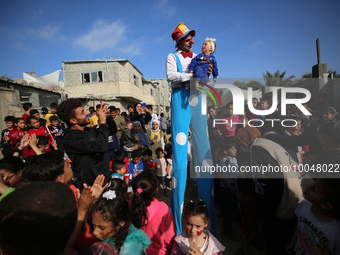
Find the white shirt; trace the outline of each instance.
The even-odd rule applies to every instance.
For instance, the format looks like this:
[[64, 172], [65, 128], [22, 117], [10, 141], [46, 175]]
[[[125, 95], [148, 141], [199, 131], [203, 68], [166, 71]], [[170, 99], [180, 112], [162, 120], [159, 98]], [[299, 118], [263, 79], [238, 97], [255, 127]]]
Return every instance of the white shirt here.
[[[166, 70], [167, 78], [171, 83], [171, 87], [173, 88], [180, 87], [182, 82], [187, 82], [193, 77], [193, 73], [188, 74], [189, 70], [189, 66], [191, 62], [192, 58], [188, 57], [184, 58], [182, 54], [182, 50], [177, 49], [174, 53], [178, 56], [182, 66], [183, 73], [178, 73], [177, 62], [175, 57], [172, 52], [167, 56], [166, 65]], [[196, 55], [194, 52], [193, 57], [193, 59]], [[189, 83], [187, 83], [187, 86], [189, 86]]]
[[[159, 177], [162, 177], [167, 175], [166, 168], [166, 162], [165, 158], [160, 159], [158, 158], [154, 158], [153, 160], [156, 164], [157, 169], [155, 175]], [[160, 168], [157, 167], [160, 166]]]
[[295, 251], [297, 255], [325, 254], [326, 255], [336, 255], [340, 254], [340, 220], [335, 219], [330, 222], [324, 222], [318, 219], [313, 213], [311, 209], [312, 203], [307, 200], [303, 200], [300, 204], [296, 210], [296, 214], [298, 218], [298, 229], [297, 242], [295, 247]]

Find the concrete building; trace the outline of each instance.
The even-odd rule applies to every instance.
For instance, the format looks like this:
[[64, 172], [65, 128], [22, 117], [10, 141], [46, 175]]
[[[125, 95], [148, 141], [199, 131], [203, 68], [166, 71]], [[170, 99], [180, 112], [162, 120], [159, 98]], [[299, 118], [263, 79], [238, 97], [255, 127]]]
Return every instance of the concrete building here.
[[55, 103], [59, 104], [62, 99], [62, 95], [58, 93], [41, 88], [42, 84], [29, 83], [25, 80], [17, 78], [13, 80], [6, 77], [1, 76], [0, 79], [0, 127], [1, 131], [6, 128], [4, 120], [5, 116], [10, 115], [17, 117], [21, 117], [24, 112], [22, 105], [27, 102], [31, 102], [34, 108], [40, 110], [44, 106], [49, 109], [50, 103]]
[[165, 117], [170, 117], [170, 111], [171, 93], [171, 89], [167, 80], [168, 79], [150, 79], [145, 81], [152, 83], [155, 89], [150, 91], [155, 99], [155, 108], [152, 110], [159, 115], [163, 112]]
[[[64, 89], [67, 98], [78, 98], [82, 99], [85, 108], [99, 104], [99, 99], [108, 104], [118, 107], [123, 111], [127, 111], [127, 106], [139, 102], [144, 102], [148, 105], [152, 105], [156, 109], [162, 109], [170, 111], [170, 102], [168, 96], [169, 86], [166, 80], [145, 80], [141, 71], [128, 60], [117, 58], [103, 59], [75, 61], [63, 61], [62, 66], [64, 81]], [[159, 100], [158, 95], [165, 98]], [[155, 113], [161, 113], [157, 111]]]

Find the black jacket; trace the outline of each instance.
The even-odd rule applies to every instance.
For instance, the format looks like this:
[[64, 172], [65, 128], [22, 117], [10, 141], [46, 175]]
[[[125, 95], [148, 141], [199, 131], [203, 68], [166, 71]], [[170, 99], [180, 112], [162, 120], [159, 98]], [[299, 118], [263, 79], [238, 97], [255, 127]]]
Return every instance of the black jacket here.
[[83, 187], [83, 183], [93, 186], [92, 185], [97, 175], [103, 174], [106, 175], [110, 173], [108, 162], [105, 157], [105, 152], [107, 151], [108, 141], [108, 132], [106, 124], [102, 124], [97, 128], [90, 128], [86, 127], [84, 131], [67, 129], [63, 138], [64, 148], [67, 154], [72, 161], [72, 165], [75, 181], [75, 186], [81, 190]]

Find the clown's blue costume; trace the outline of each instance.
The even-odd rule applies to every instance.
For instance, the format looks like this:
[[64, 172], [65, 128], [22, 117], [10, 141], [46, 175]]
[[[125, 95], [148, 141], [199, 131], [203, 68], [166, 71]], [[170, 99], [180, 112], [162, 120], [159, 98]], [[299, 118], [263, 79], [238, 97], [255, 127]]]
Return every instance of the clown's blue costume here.
[[[172, 90], [171, 103], [171, 124], [173, 163], [173, 175], [171, 203], [171, 209], [174, 215], [177, 235], [182, 233], [182, 213], [184, 205], [184, 196], [187, 178], [187, 160], [188, 144], [189, 124], [192, 132], [194, 150], [194, 162], [195, 166], [208, 166], [213, 164], [207, 130], [207, 123], [206, 116], [201, 114], [201, 95], [197, 95], [195, 90], [189, 88], [192, 75], [188, 73], [188, 67], [195, 54], [184, 57], [182, 49], [177, 49], [174, 53], [170, 53], [167, 58], [166, 67], [167, 78], [171, 83]], [[205, 200], [209, 210], [211, 226], [211, 232], [215, 234], [214, 210], [213, 187], [213, 179], [209, 178], [197, 178], [198, 192], [199, 197]], [[189, 34], [194, 36], [196, 31], [188, 29], [182, 22], [176, 28], [172, 35], [173, 39], [177, 42]], [[201, 172], [199, 177], [205, 177]]]

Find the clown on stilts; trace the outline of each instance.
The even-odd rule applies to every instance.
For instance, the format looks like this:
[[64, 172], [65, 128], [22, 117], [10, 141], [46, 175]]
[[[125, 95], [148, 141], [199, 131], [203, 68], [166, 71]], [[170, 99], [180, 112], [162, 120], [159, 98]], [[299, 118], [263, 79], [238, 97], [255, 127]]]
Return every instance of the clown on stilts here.
[[[189, 65], [191, 61], [196, 55], [191, 50], [194, 42], [191, 38], [195, 36], [195, 30], [189, 30], [183, 23], [179, 23], [172, 34], [173, 40], [176, 41], [176, 51], [167, 55], [166, 66], [166, 73], [172, 89], [171, 104], [171, 128], [172, 144], [173, 166], [173, 174], [171, 204], [171, 209], [173, 213], [176, 225], [176, 230], [177, 234], [182, 233], [182, 215], [187, 177], [187, 159], [188, 143], [189, 125], [191, 129], [193, 141], [194, 163], [195, 166], [210, 166], [213, 164], [207, 130], [207, 122], [206, 115], [201, 114], [202, 95], [197, 93], [195, 89], [190, 89], [190, 81], [193, 77], [192, 73], [189, 74]], [[201, 172], [197, 179], [198, 196], [204, 199], [208, 207], [211, 218], [211, 232], [215, 233], [213, 185], [213, 178], [206, 178]]]

